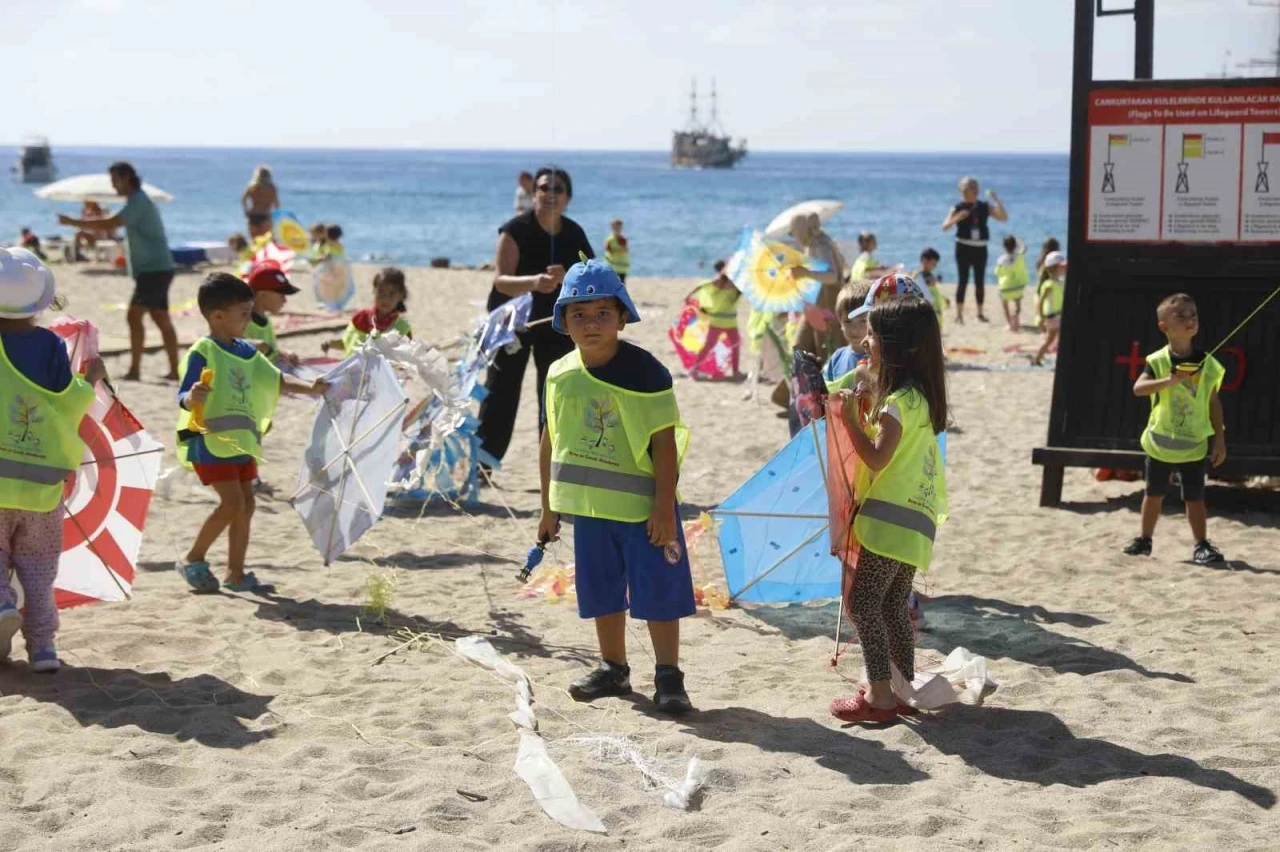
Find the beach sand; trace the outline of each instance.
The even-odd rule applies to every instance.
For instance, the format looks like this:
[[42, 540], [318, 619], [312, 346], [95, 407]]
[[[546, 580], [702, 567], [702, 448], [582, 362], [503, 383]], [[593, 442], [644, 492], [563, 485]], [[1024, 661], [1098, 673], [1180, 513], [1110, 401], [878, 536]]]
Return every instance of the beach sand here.
[[[538, 504], [532, 369], [507, 465], [480, 506], [392, 512], [343, 559], [325, 569], [288, 503], [312, 419], [311, 402], [285, 399], [266, 445], [263, 476], [279, 490], [259, 503], [248, 562], [275, 594], [196, 596], [172, 569], [212, 503], [184, 477], [152, 504], [133, 601], [65, 611], [58, 643], [68, 667], [53, 678], [29, 673], [21, 644], [0, 678], [0, 850], [641, 849], [811, 850], [883, 849], [1277, 849], [1280, 736], [1273, 709], [1280, 686], [1280, 565], [1276, 494], [1210, 486], [1210, 534], [1232, 561], [1230, 568], [1195, 567], [1187, 524], [1170, 508], [1157, 531], [1155, 559], [1131, 560], [1118, 551], [1137, 531], [1141, 483], [1095, 482], [1087, 470], [1068, 470], [1062, 509], [1037, 508], [1040, 471], [1029, 458], [1046, 433], [1052, 372], [1026, 369], [1026, 356], [1002, 351], [1009, 333], [971, 320], [944, 328], [947, 345], [985, 350], [952, 356], [948, 479], [952, 510], [922, 588], [930, 595], [920, 659], [935, 661], [958, 645], [987, 657], [1000, 687], [982, 707], [961, 707], [879, 729], [848, 728], [826, 714], [827, 703], [850, 686], [829, 668], [835, 605], [701, 613], [685, 623], [682, 664], [697, 712], [678, 721], [648, 715], [653, 659], [643, 624], [630, 627], [634, 699], [575, 704], [563, 689], [595, 663], [594, 632], [568, 605], [520, 598], [513, 574], [535, 535]], [[688, 518], [718, 503], [787, 440], [785, 423], [767, 401], [745, 402], [742, 387], [676, 381], [677, 395], [693, 436], [681, 483]], [[545, 816], [512, 769], [517, 747], [511, 686], [455, 655], [449, 639], [480, 634], [533, 678], [542, 736], [575, 792], [609, 827], [604, 836], [566, 830]], [[409, 314], [420, 339], [450, 344], [481, 314], [488, 273], [411, 270]], [[611, 762], [582, 737], [625, 736], [667, 776], [680, 777], [693, 755], [709, 767], [706, 793], [695, 811], [670, 810], [631, 764]], [[56, 270], [72, 311], [120, 337], [130, 282], [122, 275]], [[630, 286], [645, 320], [625, 334], [677, 366], [665, 333], [692, 281], [635, 279]], [[144, 382], [118, 385], [123, 399], [157, 438], [173, 446], [174, 385], [160, 382], [162, 355], [144, 362]], [[361, 611], [369, 577], [394, 578], [389, 630]], [[391, 634], [403, 625], [444, 637], [376, 661], [402, 641]], [[173, 287], [176, 307], [192, 301], [201, 276], [183, 273]], [[188, 339], [200, 331], [200, 318], [191, 306], [177, 324]], [[312, 356], [326, 333], [282, 342]], [[695, 555], [707, 571], [719, 564], [709, 539]], [[842, 672], [856, 678], [861, 663], [855, 647], [842, 659]], [[359, 300], [373, 271], [360, 269]], [[572, 559], [563, 543], [547, 559]]]

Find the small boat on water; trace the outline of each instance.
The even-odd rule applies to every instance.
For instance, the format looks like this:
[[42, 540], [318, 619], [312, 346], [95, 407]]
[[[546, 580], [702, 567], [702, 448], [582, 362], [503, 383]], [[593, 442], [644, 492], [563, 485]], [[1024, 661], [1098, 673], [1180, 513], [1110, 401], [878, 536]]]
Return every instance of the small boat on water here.
[[735, 147], [732, 140], [724, 131], [718, 120], [715, 85], [713, 80], [711, 94], [711, 109], [710, 120], [705, 124], [699, 119], [697, 103], [696, 80], [691, 89], [690, 119], [686, 129], [673, 132], [671, 162], [673, 167], [712, 168], [730, 168], [747, 154], [746, 139], [740, 140]]
[[56, 168], [53, 161], [51, 148], [47, 139], [38, 137], [23, 140], [19, 151], [18, 158], [11, 170], [16, 173], [18, 181], [24, 183], [47, 183], [56, 179]]

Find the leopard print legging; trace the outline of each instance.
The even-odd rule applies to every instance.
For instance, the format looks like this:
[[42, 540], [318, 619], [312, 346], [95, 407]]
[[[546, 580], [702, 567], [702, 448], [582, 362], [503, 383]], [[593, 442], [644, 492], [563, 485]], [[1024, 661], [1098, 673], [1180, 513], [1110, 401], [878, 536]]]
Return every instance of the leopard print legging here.
[[890, 680], [890, 659], [909, 683], [914, 677], [914, 635], [908, 604], [916, 567], [862, 549], [858, 556], [848, 608], [857, 632], [869, 681]]

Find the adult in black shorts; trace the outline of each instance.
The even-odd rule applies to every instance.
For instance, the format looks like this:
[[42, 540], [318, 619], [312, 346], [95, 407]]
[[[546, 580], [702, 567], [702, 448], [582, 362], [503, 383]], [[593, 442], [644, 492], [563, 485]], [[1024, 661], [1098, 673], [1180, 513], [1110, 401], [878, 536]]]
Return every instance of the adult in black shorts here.
[[[567, 268], [578, 262], [580, 252], [593, 259], [594, 253], [582, 227], [562, 214], [572, 198], [572, 180], [567, 172], [548, 166], [538, 169], [534, 178], [534, 208], [516, 216], [500, 227], [495, 260], [496, 273], [488, 300], [488, 311], [524, 293], [533, 293], [530, 323], [550, 318]], [[477, 435], [486, 451], [501, 461], [509, 446], [519, 405], [523, 377], [531, 354], [536, 365], [540, 425], [543, 417], [545, 379], [551, 364], [574, 349], [570, 338], [555, 331], [549, 321], [538, 324], [519, 334], [519, 348], [514, 354], [501, 350], [487, 372], [486, 387], [489, 393], [480, 408]]]
[[173, 279], [173, 262], [162, 221], [152, 199], [143, 191], [141, 178], [130, 163], [118, 162], [110, 165], [109, 172], [114, 190], [126, 202], [120, 211], [108, 218], [89, 221], [60, 216], [59, 220], [62, 224], [82, 229], [91, 226], [102, 229], [123, 227], [126, 231], [126, 256], [129, 272], [135, 283], [127, 314], [130, 335], [131, 361], [125, 380], [138, 380], [145, 341], [144, 316], [149, 315], [160, 332], [169, 364], [169, 373], [164, 378], [178, 380], [178, 343], [169, 312], [168, 291]]
[[942, 224], [944, 232], [955, 226], [956, 230], [955, 256], [957, 268], [957, 285], [955, 302], [957, 322], [962, 324], [965, 296], [971, 272], [973, 276], [978, 321], [988, 322], [983, 312], [985, 273], [988, 257], [987, 245], [990, 239], [989, 219], [1006, 222], [1008, 218], [1005, 208], [994, 192], [988, 193], [992, 203], [979, 200], [979, 183], [974, 177], [967, 176], [960, 179], [958, 186], [963, 198], [961, 202], [954, 205]]

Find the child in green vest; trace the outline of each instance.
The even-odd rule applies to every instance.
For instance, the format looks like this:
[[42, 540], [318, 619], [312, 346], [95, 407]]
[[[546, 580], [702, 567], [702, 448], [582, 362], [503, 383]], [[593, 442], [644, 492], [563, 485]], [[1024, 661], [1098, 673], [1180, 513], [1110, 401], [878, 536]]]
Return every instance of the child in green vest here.
[[408, 296], [405, 274], [396, 267], [385, 267], [376, 274], [373, 281], [374, 306], [355, 313], [341, 339], [322, 342], [322, 351], [327, 352], [332, 348], [341, 348], [345, 357], [350, 356], [371, 335], [377, 336], [392, 330], [406, 337], [413, 338], [412, 328], [402, 315], [407, 309], [405, 303]]
[[1178, 473], [1187, 517], [1195, 543], [1192, 560], [1199, 565], [1222, 563], [1224, 555], [1208, 540], [1205, 497], [1206, 459], [1216, 469], [1226, 458], [1225, 434], [1219, 392], [1225, 374], [1222, 364], [1192, 343], [1199, 329], [1197, 307], [1190, 296], [1180, 293], [1165, 298], [1157, 308], [1158, 327], [1167, 338], [1167, 346], [1148, 356], [1143, 373], [1133, 386], [1134, 395], [1151, 397], [1151, 412], [1140, 442], [1146, 454], [1146, 486], [1141, 515], [1141, 533], [1123, 551], [1130, 556], [1151, 555], [1152, 539], [1172, 473]]
[[878, 246], [877, 238], [872, 232], [862, 231], [857, 238], [860, 253], [853, 263], [850, 273], [850, 280], [873, 279], [879, 277], [887, 271], [878, 260], [874, 258], [873, 254]]
[[941, 293], [939, 285], [942, 279], [935, 271], [940, 261], [940, 254], [931, 246], [922, 251], [920, 258], [920, 268], [913, 272], [911, 277], [928, 290], [941, 328], [943, 321], [943, 309], [951, 307], [951, 302]]
[[552, 364], [546, 382], [546, 416], [540, 448], [542, 511], [538, 533], [541, 542], [557, 539], [562, 516], [572, 517], [579, 616], [594, 619], [602, 658], [599, 668], [572, 684], [570, 692], [578, 701], [631, 694], [626, 645], [626, 616], [648, 621], [656, 659], [654, 705], [660, 712], [678, 714], [692, 709], [678, 664], [680, 619], [696, 613], [691, 572], [677, 509], [676, 480], [689, 432], [680, 419], [670, 373], [650, 353], [617, 337], [625, 325], [641, 321], [625, 286], [610, 265], [594, 260], [575, 264], [566, 275], [553, 311], [553, 327], [573, 340], [576, 350]]
[[1064, 286], [1067, 268], [1067, 259], [1060, 251], [1053, 251], [1046, 256], [1037, 289], [1037, 313], [1041, 318], [1040, 324], [1045, 336], [1040, 348], [1031, 363], [1036, 366], [1042, 365], [1045, 356], [1058, 340], [1061, 326], [1061, 315], [1064, 304], [1065, 290]]
[[[68, 352], [60, 336], [36, 325], [36, 317], [56, 302], [54, 276], [35, 254], [22, 248], [0, 249], [0, 403], [7, 419], [7, 428], [0, 431], [0, 661], [9, 658], [15, 633], [23, 630], [30, 668], [37, 672], [56, 672], [61, 666], [53, 641], [59, 623], [53, 589], [62, 548], [64, 481], [80, 468], [85, 446], [79, 435], [79, 425], [95, 399], [93, 385], [107, 376], [101, 359], [86, 361], [84, 377], [73, 376]], [[24, 613], [18, 610], [15, 590], [8, 580], [12, 571], [22, 585]]]
[[227, 571], [222, 585], [233, 591], [260, 591], [264, 588], [244, 566], [255, 503], [253, 487], [263, 434], [268, 430], [281, 389], [300, 395], [322, 396], [328, 385], [322, 378], [310, 384], [283, 374], [244, 337], [253, 312], [254, 292], [247, 283], [232, 275], [220, 272], [209, 275], [198, 291], [198, 304], [210, 333], [196, 342], [183, 359], [178, 402], [181, 409], [177, 427], [179, 461], [193, 469], [202, 483], [215, 491], [220, 503], [203, 524], [178, 572], [199, 592], [214, 592], [220, 587], [206, 560], [207, 551], [225, 529], [228, 533]]
[[[716, 345], [722, 340], [728, 348], [732, 379], [741, 379], [740, 360], [741, 338], [738, 325], [738, 303], [742, 295], [732, 280], [725, 274], [726, 260], [716, 260], [713, 268], [717, 274], [716, 278], [703, 282], [686, 297], [697, 302], [699, 317], [707, 323], [708, 330], [703, 345], [688, 370], [689, 378], [696, 380], [707, 374], [702, 371], [712, 365]], [[624, 277], [619, 273], [619, 278], [625, 282]]]
[[246, 276], [246, 280], [254, 294], [254, 306], [250, 321], [246, 327], [245, 336], [271, 362], [281, 361], [296, 367], [301, 361], [296, 354], [284, 352], [278, 348], [276, 335], [271, 316], [280, 313], [290, 296], [300, 292], [298, 288], [292, 285], [278, 262], [273, 260], [264, 260], [254, 266]]
[[1005, 253], [996, 260], [995, 273], [1008, 330], [1018, 332], [1021, 328], [1020, 314], [1021, 310], [1021, 301], [1029, 281], [1025, 257], [1026, 247], [1015, 236], [1009, 235], [1003, 241]]
[[628, 240], [622, 232], [624, 221], [614, 218], [610, 224], [611, 230], [604, 242], [604, 259], [614, 270], [618, 275], [620, 280], [625, 283], [630, 267], [630, 256]]
[[884, 276], [860, 311], [867, 313], [869, 330], [864, 344], [875, 379], [868, 434], [860, 425], [852, 391], [844, 389], [846, 420], [859, 461], [871, 472], [869, 485], [860, 486], [853, 535], [859, 547], [854, 581], [846, 599], [846, 608], [856, 628], [866, 667], [868, 688], [851, 698], [833, 700], [829, 712], [846, 722], [886, 723], [911, 709], [898, 703], [892, 688], [892, 666], [910, 684], [914, 676], [914, 637], [909, 602], [915, 573], [929, 570], [934, 536], [947, 511], [946, 483], [937, 435], [946, 429], [947, 408], [942, 343], [934, 309], [924, 298], [911, 295], [923, 291], [907, 276]]

